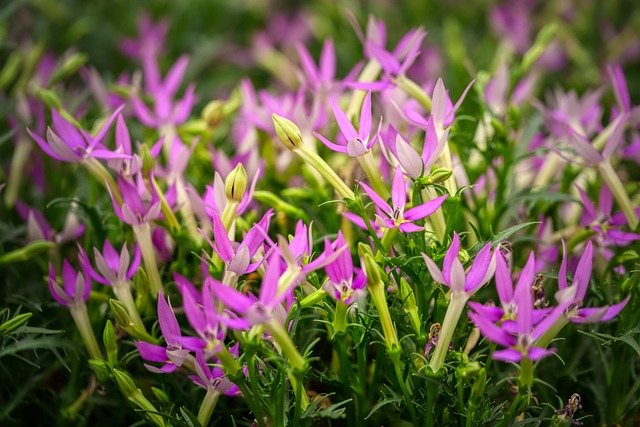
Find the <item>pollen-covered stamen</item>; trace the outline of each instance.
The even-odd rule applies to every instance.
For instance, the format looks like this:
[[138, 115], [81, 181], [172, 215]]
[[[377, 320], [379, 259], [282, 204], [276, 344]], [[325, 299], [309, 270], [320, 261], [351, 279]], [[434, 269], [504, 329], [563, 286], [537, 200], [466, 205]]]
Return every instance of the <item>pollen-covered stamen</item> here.
[[565, 312], [565, 315], [569, 318], [578, 318], [579, 316], [578, 310], [582, 307], [583, 303], [584, 302], [580, 299], [579, 299], [575, 301], [570, 305], [569, 305]]
[[515, 321], [517, 318], [518, 309], [517, 305], [513, 302], [510, 302], [503, 306], [504, 313], [502, 317], [502, 320], [511, 320]]
[[534, 283], [532, 286], [532, 294], [535, 308], [538, 309], [548, 306], [549, 302], [546, 298], [546, 293], [543, 286], [544, 277], [542, 274], [538, 274]]

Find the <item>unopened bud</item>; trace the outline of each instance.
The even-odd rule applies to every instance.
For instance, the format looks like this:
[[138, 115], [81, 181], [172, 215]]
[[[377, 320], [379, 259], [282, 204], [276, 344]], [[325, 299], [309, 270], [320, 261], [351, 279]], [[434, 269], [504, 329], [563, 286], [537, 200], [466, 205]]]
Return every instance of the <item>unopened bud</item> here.
[[97, 378], [101, 381], [106, 381], [109, 377], [109, 365], [104, 360], [98, 359], [89, 359], [88, 362], [91, 368], [95, 373]]
[[225, 181], [225, 192], [228, 199], [240, 203], [243, 198], [247, 189], [248, 179], [244, 166], [239, 162], [236, 167], [230, 172]]
[[128, 373], [117, 369], [113, 369], [113, 375], [119, 388], [124, 396], [128, 399], [133, 401], [136, 399], [137, 395], [141, 394], [140, 390], [136, 386], [133, 380]]
[[20, 50], [14, 50], [9, 56], [6, 61], [5, 65], [0, 72], [0, 88], [5, 88], [13, 81], [20, 71], [22, 60], [22, 56]]
[[470, 259], [470, 257], [467, 251], [461, 248], [459, 252], [458, 258], [463, 264], [467, 263]]
[[298, 126], [291, 121], [274, 113], [273, 112], [272, 117], [276, 133], [285, 146], [293, 152], [303, 145], [301, 132]]
[[23, 247], [4, 254], [0, 258], [0, 264], [7, 264], [29, 260], [30, 258], [39, 253], [53, 248], [56, 246], [54, 242], [43, 240], [38, 240], [30, 243]]
[[54, 73], [50, 80], [49, 85], [52, 85], [72, 75], [83, 65], [88, 61], [88, 57], [86, 54], [76, 53], [68, 57], [58, 69]]
[[117, 365], [118, 357], [118, 349], [117, 342], [113, 325], [111, 320], [107, 320], [103, 333], [103, 342], [106, 350], [109, 366], [113, 368]]
[[436, 167], [431, 173], [429, 177], [429, 181], [432, 183], [440, 183], [445, 181], [451, 177], [453, 173], [451, 169], [443, 167]]
[[153, 170], [155, 166], [155, 159], [151, 153], [150, 149], [146, 144], [142, 144], [140, 151], [140, 155], [142, 160], [142, 172], [144, 177], [148, 176]]
[[372, 255], [365, 253], [363, 257], [364, 262], [364, 266], [367, 277], [367, 287], [374, 287], [380, 285], [382, 282], [380, 271], [380, 267], [378, 265], [375, 261]]
[[365, 254], [367, 254], [373, 257], [373, 252], [370, 246], [362, 242], [358, 242], [358, 254], [360, 258], [364, 258]]
[[30, 313], [24, 313], [17, 315], [10, 319], [4, 322], [0, 326], [0, 336], [5, 335], [15, 330], [26, 323], [33, 314], [29, 312]]
[[203, 109], [201, 115], [202, 119], [204, 119], [208, 127], [212, 129], [216, 127], [225, 117], [225, 105], [224, 101], [220, 100], [213, 100], [206, 105]]
[[119, 301], [114, 299], [110, 299], [109, 304], [117, 324], [123, 329], [128, 330], [134, 324], [131, 320], [128, 312], [124, 304]]
[[53, 91], [46, 89], [40, 88], [35, 91], [36, 97], [42, 101], [45, 105], [51, 109], [61, 110], [62, 106], [60, 99]]

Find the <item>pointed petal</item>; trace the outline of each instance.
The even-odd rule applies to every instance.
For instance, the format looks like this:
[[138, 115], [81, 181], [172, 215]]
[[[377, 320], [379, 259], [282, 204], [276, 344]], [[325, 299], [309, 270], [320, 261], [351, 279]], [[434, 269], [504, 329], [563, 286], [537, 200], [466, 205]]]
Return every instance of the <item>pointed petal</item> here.
[[393, 211], [387, 202], [382, 199], [376, 192], [363, 182], [360, 182], [360, 185], [378, 208], [391, 217], [393, 215]]
[[443, 195], [416, 207], [412, 208], [405, 212], [404, 218], [411, 221], [423, 218], [428, 216], [434, 213], [442, 204], [449, 195]]
[[452, 243], [444, 258], [443, 267], [443, 274], [446, 284], [450, 286], [451, 282], [450, 275], [452, 267], [454, 260], [458, 259], [460, 248], [460, 243], [459, 238], [456, 232], [454, 230], [454, 235]]
[[393, 208], [394, 210], [399, 208], [403, 210], [405, 206], [406, 202], [406, 186], [402, 172], [400, 166], [397, 166], [393, 178], [391, 195]]
[[502, 305], [509, 303], [513, 300], [513, 284], [511, 278], [511, 273], [503, 256], [500, 253], [496, 258], [496, 268], [495, 279], [497, 292]]
[[341, 132], [344, 136], [347, 141], [351, 139], [358, 139], [358, 134], [353, 125], [348, 118], [342, 109], [335, 103], [332, 106], [333, 112], [338, 125]]
[[368, 92], [363, 102], [361, 109], [360, 120], [358, 132], [360, 139], [363, 143], [368, 140], [371, 130], [372, 121], [371, 98], [371, 92]]

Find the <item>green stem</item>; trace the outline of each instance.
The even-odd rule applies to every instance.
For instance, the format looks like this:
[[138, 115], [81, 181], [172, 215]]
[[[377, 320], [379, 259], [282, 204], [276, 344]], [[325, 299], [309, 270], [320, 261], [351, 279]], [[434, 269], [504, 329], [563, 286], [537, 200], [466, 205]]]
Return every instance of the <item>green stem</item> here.
[[618, 202], [631, 229], [635, 230], [638, 225], [639, 220], [632, 203], [626, 191], [622, 182], [617, 174], [614, 170], [609, 160], [606, 159], [598, 165], [603, 179], [612, 192], [615, 199]]
[[533, 383], [533, 363], [531, 359], [525, 357], [521, 361], [521, 369], [520, 373], [519, 378], [520, 387], [524, 387], [525, 388], [530, 389]]
[[70, 312], [87, 350], [91, 358], [96, 359], [103, 359], [103, 357], [89, 319], [86, 304], [82, 303], [80, 304], [72, 304], [69, 306]]
[[386, 295], [383, 282], [381, 280], [375, 284], [371, 285], [368, 282], [367, 286], [371, 299], [372, 299], [377, 310], [382, 327], [386, 345], [389, 351], [393, 350], [395, 347], [399, 348], [398, 338], [390, 315], [386, 299]]
[[218, 400], [221, 393], [213, 388], [208, 388], [204, 398], [202, 402], [198, 413], [197, 418], [199, 422], [202, 427], [206, 427], [208, 425], [215, 408]]
[[11, 208], [14, 206], [24, 174], [24, 168], [28, 163], [33, 143], [29, 140], [25, 139], [20, 139], [15, 148], [11, 161], [9, 176], [7, 182], [7, 186], [4, 192], [4, 200], [7, 207]]
[[[371, 82], [376, 79], [381, 71], [381, 66], [375, 59], [371, 59], [365, 66], [358, 77], [358, 82]], [[349, 119], [353, 121], [356, 119], [367, 92], [363, 90], [356, 90], [352, 96], [346, 114]]]
[[400, 348], [397, 344], [394, 348], [388, 350], [389, 355], [392, 361], [397, 380], [405, 401], [405, 403], [409, 411], [414, 425], [418, 424], [417, 416], [413, 402], [411, 398], [411, 395], [408, 389], [402, 374], [402, 363], [400, 359]]
[[116, 298], [124, 304], [128, 312], [131, 322], [136, 326], [146, 333], [146, 329], [141, 318], [136, 306], [132, 295], [130, 286], [128, 282], [118, 281], [112, 284], [113, 290]]
[[356, 159], [368, 178], [375, 192], [384, 199], [387, 199], [390, 195], [387, 187], [383, 181], [380, 171], [375, 162], [372, 151], [370, 150], [361, 156], [356, 157]]
[[428, 94], [415, 82], [409, 78], [405, 74], [401, 74], [396, 77], [395, 82], [397, 86], [401, 89], [408, 95], [413, 98], [424, 107], [427, 111], [431, 112], [432, 101]]
[[342, 334], [346, 330], [347, 318], [347, 312], [348, 306], [342, 301], [336, 301], [336, 307], [334, 315], [333, 330], [334, 334]]
[[561, 315], [548, 330], [541, 336], [537, 340], [534, 344], [537, 348], [538, 347], [546, 348], [549, 344], [555, 337], [569, 322], [569, 320], [565, 314]]
[[447, 352], [458, 322], [461, 315], [466, 305], [468, 298], [467, 294], [463, 292], [451, 292], [451, 298], [441, 329], [436, 346], [436, 348], [429, 365], [433, 372], [436, 373], [443, 367]]
[[279, 346], [282, 352], [287, 358], [289, 369], [289, 377], [292, 383], [292, 387], [304, 411], [310, 403], [302, 382], [302, 378], [308, 367], [308, 363], [298, 351], [285, 328], [275, 319], [271, 319], [264, 324], [265, 329], [269, 332]]
[[133, 226], [133, 230], [140, 246], [146, 273], [149, 279], [150, 287], [153, 298], [157, 299], [158, 294], [162, 291], [162, 284], [158, 268], [151, 236], [151, 229], [149, 223], [141, 223]]
[[[429, 221], [431, 222], [436, 238], [441, 244], [444, 240], [446, 229], [446, 223], [443, 212], [442, 207], [439, 207], [433, 214], [429, 216]], [[427, 187], [422, 190], [422, 195], [424, 202], [430, 201], [436, 198], [437, 196], [435, 192], [432, 188]]]
[[91, 157], [87, 157], [81, 162], [89, 171], [92, 174], [97, 178], [100, 183], [104, 185], [109, 189], [110, 189], [117, 204], [120, 206], [123, 204], [123, 200], [116, 182], [112, 176], [109, 172], [97, 159]]
[[328, 181], [342, 198], [351, 199], [355, 199], [355, 194], [325, 161], [320, 156], [303, 145], [294, 151], [302, 160], [314, 168]]

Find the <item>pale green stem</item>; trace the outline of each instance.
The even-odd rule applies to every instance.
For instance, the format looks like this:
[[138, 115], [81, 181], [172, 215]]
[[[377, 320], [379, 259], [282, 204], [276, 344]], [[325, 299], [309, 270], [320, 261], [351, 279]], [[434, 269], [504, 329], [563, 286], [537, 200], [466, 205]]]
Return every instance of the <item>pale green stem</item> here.
[[436, 348], [429, 365], [433, 372], [436, 373], [443, 367], [446, 356], [459, 319], [466, 305], [469, 296], [463, 292], [452, 292], [449, 305], [447, 309], [440, 333], [437, 340]]
[[162, 291], [162, 284], [158, 268], [151, 236], [150, 223], [134, 224], [133, 229], [141, 249], [142, 256], [146, 272], [149, 279], [150, 287], [153, 298], [156, 299], [160, 291]]
[[[445, 145], [441, 155], [438, 161], [441, 166], [448, 169], [453, 170], [452, 158], [451, 153], [449, 146], [449, 140], [445, 144]], [[457, 185], [453, 174], [443, 183], [451, 195], [455, 195], [457, 191]]]
[[614, 170], [609, 160], [606, 159], [598, 165], [603, 179], [612, 192], [615, 199], [618, 202], [631, 229], [635, 230], [638, 224], [638, 216], [620, 178]]
[[336, 303], [336, 310], [335, 308], [333, 327], [334, 334], [343, 332], [346, 330], [347, 320], [347, 312], [348, 306], [342, 301], [338, 300]]
[[278, 295], [282, 295], [287, 289], [290, 289], [294, 282], [297, 281], [300, 275], [300, 270], [296, 268], [287, 268], [280, 278], [278, 282]]
[[395, 228], [387, 228], [384, 230], [381, 242], [382, 247], [383, 247], [387, 252], [393, 243], [398, 233], [398, 228], [393, 227]]
[[[357, 82], [371, 82], [376, 79], [381, 71], [381, 66], [375, 59], [371, 59], [365, 66], [361, 72]], [[349, 119], [353, 121], [357, 116], [362, 105], [367, 92], [363, 90], [355, 90], [352, 96], [346, 114]]]
[[409, 78], [404, 74], [400, 74], [395, 80], [396, 85], [401, 89], [408, 95], [413, 98], [419, 103], [429, 112], [431, 111], [432, 101], [430, 96], [415, 82]]
[[93, 331], [88, 315], [86, 304], [82, 303], [74, 303], [69, 306], [69, 309], [75, 324], [79, 331], [85, 346], [91, 358], [96, 359], [103, 359], [98, 343]]
[[272, 318], [263, 325], [268, 332], [269, 332], [280, 348], [282, 352], [286, 357], [288, 362], [288, 372], [296, 398], [300, 400], [302, 409], [306, 409], [309, 404], [309, 400], [303, 385], [301, 383], [302, 376], [307, 369], [308, 365], [306, 361], [296, 348], [288, 333], [285, 329], [277, 320]]
[[553, 177], [562, 167], [563, 161], [560, 156], [553, 152], [549, 152], [545, 161], [542, 167], [536, 176], [531, 187], [535, 188], [539, 188], [544, 186], [550, 182]]
[[110, 189], [117, 204], [120, 206], [123, 204], [123, 200], [119, 190], [119, 188], [115, 180], [109, 172], [97, 159], [91, 157], [87, 157], [81, 162], [89, 171], [92, 174], [97, 178], [100, 183], [104, 185], [109, 189]]
[[227, 232], [230, 239], [235, 240], [233, 235], [235, 230], [235, 221], [237, 214], [238, 202], [232, 200], [228, 200], [226, 205], [221, 216], [221, 220]]
[[117, 299], [123, 303], [127, 310], [131, 321], [137, 327], [146, 332], [146, 329], [141, 318], [136, 306], [131, 292], [131, 288], [128, 282], [122, 281], [116, 281], [113, 285], [113, 290], [115, 295]]
[[380, 281], [373, 285], [367, 285], [370, 297], [373, 301], [377, 311], [378, 311], [379, 317], [382, 327], [386, 345], [389, 351], [393, 351], [398, 345], [398, 339], [389, 311], [386, 299], [386, 294], [383, 281]]
[[199, 422], [202, 427], [206, 427], [209, 423], [212, 415], [216, 406], [218, 400], [221, 394], [220, 392], [212, 388], [207, 388], [207, 391], [199, 409], [198, 413], [197, 418]]
[[538, 347], [546, 348], [549, 344], [557, 335], [569, 322], [569, 320], [565, 314], [561, 315], [548, 330], [541, 336], [537, 340], [534, 344], [537, 348]]
[[11, 209], [14, 205], [19, 191], [24, 173], [24, 167], [30, 161], [29, 156], [33, 145], [31, 141], [26, 139], [21, 139], [16, 146], [11, 160], [10, 171], [7, 182], [7, 186], [4, 192], [4, 200], [7, 207]]
[[304, 145], [293, 151], [295, 152], [301, 159], [319, 172], [334, 188], [342, 198], [355, 199], [355, 194], [325, 161], [317, 154], [308, 149]]
[[[434, 213], [429, 216], [429, 220], [431, 223], [437, 240], [442, 243], [444, 240], [446, 228], [446, 223], [443, 211], [440, 206]], [[436, 198], [437, 196], [432, 188], [427, 187], [422, 190], [422, 196], [424, 202], [430, 201]]]
[[316, 304], [322, 300], [327, 296], [327, 292], [322, 289], [318, 289], [309, 295], [304, 298], [300, 303], [300, 308], [305, 308], [310, 307]]
[[377, 166], [371, 149], [361, 156], [356, 157], [356, 159], [363, 170], [369, 179], [374, 190], [374, 191], [384, 199], [389, 198], [389, 191], [383, 180], [378, 166]]
[[519, 378], [520, 387], [524, 387], [529, 388], [533, 385], [533, 364], [531, 359], [524, 357], [521, 361], [521, 368]]

